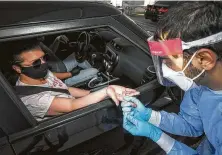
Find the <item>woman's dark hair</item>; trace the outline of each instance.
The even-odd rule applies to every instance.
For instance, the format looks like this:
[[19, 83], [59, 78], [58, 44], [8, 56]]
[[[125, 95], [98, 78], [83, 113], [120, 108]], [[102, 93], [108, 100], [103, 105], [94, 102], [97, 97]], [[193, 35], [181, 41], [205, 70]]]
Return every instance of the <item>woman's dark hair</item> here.
[[[221, 13], [222, 11], [221, 2], [205, 1], [199, 1], [193, 2], [195, 1], [191, 2], [180, 2], [176, 5], [169, 9], [169, 10], [164, 16], [158, 23], [157, 29], [154, 35], [154, 39], [159, 39], [166, 34], [164, 39], [169, 39], [176, 38], [180, 37], [183, 41], [187, 42], [197, 40], [211, 35], [222, 31]], [[220, 57], [222, 57], [222, 41], [217, 43], [210, 45], [204, 48], [208, 48], [212, 50]], [[197, 48], [193, 48], [187, 51], [189, 54], [189, 52], [193, 52], [199, 48], [203, 48], [204, 47], [199, 47]]]
[[23, 58], [22, 60], [21, 55], [23, 52], [27, 52], [35, 49], [41, 49], [40, 44], [40, 42], [36, 40], [29, 40], [25, 41], [14, 41], [13, 43], [9, 43], [11, 44], [11, 47], [9, 47], [11, 52], [12, 52], [12, 55], [11, 64], [16, 65], [18, 65], [23, 62]]

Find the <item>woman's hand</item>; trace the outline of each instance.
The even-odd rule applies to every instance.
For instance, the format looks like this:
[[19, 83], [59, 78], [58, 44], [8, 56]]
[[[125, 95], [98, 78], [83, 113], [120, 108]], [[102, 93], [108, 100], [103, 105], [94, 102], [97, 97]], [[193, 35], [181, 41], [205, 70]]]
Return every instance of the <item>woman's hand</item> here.
[[119, 101], [123, 101], [123, 97], [128, 96], [133, 96], [138, 95], [141, 93], [139, 92], [134, 89], [127, 88], [122, 86], [115, 85], [111, 85], [107, 87], [106, 90], [107, 96], [108, 96], [117, 104], [115, 105], [119, 105]]

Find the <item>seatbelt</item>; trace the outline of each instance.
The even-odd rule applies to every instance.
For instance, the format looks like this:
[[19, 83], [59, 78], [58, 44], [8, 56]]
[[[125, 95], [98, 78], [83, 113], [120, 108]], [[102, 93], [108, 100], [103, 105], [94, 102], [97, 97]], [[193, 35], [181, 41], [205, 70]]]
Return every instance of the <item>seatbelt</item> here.
[[42, 92], [49, 91], [64, 93], [68, 95], [71, 95], [67, 89], [51, 88], [46, 87], [30, 86], [14, 86], [14, 89], [16, 93], [20, 98], [23, 97], [28, 96], [33, 94], [37, 94]]

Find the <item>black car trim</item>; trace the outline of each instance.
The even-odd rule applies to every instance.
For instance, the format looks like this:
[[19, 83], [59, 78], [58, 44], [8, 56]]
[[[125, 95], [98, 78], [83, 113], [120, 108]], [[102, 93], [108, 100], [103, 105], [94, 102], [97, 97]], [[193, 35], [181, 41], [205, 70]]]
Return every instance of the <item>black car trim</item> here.
[[[70, 113], [58, 116], [46, 121], [42, 122], [34, 128], [21, 131], [21, 132], [10, 135], [9, 138], [10, 142], [16, 141], [23, 138], [27, 137], [36, 133], [40, 134], [42, 132], [47, 131], [47, 130], [61, 125], [69, 122], [75, 119], [81, 118], [82, 117], [93, 112], [106, 108], [113, 107], [116, 105], [109, 99], [107, 99], [105, 100], [100, 102], [96, 104], [91, 105], [75, 111], [71, 112]], [[153, 90], [162, 86], [156, 81], [158, 80], [154, 80], [142, 86], [137, 88], [137, 90], [141, 92], [149, 90]]]
[[9, 83], [4, 77], [4, 76], [0, 71], [0, 84], [5, 90], [9, 97], [13, 100], [15, 104], [26, 119], [29, 123], [32, 127], [33, 126], [37, 125], [37, 122], [25, 106], [19, 98], [13, 91], [13, 89], [11, 85]]
[[133, 32], [137, 31], [137, 35], [143, 40], [144, 40], [145, 43], [147, 40], [151, 35], [145, 30], [138, 25], [133, 21], [131, 20], [133, 19], [129, 19], [127, 18], [131, 18], [126, 16], [127, 15], [124, 15], [120, 16], [114, 16], [112, 17], [120, 23], [123, 21], [124, 21], [128, 22], [123, 26], [127, 28], [132, 32]]
[[[47, 35], [54, 34], [61, 32], [65, 32], [88, 29], [93, 28], [105, 27], [109, 27], [111, 28], [129, 40], [135, 45], [139, 48], [143, 50], [146, 54], [150, 55], [149, 52], [148, 45], [146, 45], [146, 41], [145, 39], [142, 45], [138, 40], [140, 39], [135, 39], [137, 42], [134, 41], [127, 36], [116, 28], [120, 25], [125, 28], [129, 31], [133, 33], [135, 38], [136, 37], [142, 39], [130, 29], [127, 27], [123, 25], [117, 20], [111, 17], [99, 17], [94, 19], [90, 18], [77, 20], [72, 20], [64, 22], [52, 22], [41, 24], [35, 25], [35, 24], [24, 27], [12, 27], [5, 29], [0, 29], [0, 41], [7, 41], [11, 40], [37, 36], [47, 34]], [[86, 22], [86, 21], [90, 21], [91, 22]], [[88, 25], [86, 24], [91, 23]], [[38, 28], [41, 27], [41, 29]]]
[[[12, 1], [14, 2], [0, 2], [0, 17], [5, 20], [0, 20], [0, 27], [16, 25], [20, 25], [24, 23], [28, 23], [29, 24], [34, 22], [36, 23], [53, 19], [57, 21], [62, 19], [67, 20], [81, 18], [89, 18], [102, 17], [121, 14], [122, 12], [113, 6], [103, 2], [95, 2], [79, 1], [75, 2], [69, 1], [63, 2], [65, 1], [57, 2], [36, 2], [38, 1], [32, 2], [18, 2]], [[6, 14], [8, 14], [8, 18], [4, 18]]]
[[67, 123], [72, 121], [73, 120], [80, 118], [86, 115], [104, 108], [115, 106], [111, 101], [107, 100], [106, 100], [96, 104], [88, 106], [78, 110], [74, 111], [70, 113], [58, 116], [43, 122], [42, 122], [34, 128], [29, 129], [21, 131], [21, 132], [13, 134], [9, 136], [9, 140], [12, 144], [15, 141], [19, 140], [32, 135], [36, 133], [40, 134], [50, 129]]

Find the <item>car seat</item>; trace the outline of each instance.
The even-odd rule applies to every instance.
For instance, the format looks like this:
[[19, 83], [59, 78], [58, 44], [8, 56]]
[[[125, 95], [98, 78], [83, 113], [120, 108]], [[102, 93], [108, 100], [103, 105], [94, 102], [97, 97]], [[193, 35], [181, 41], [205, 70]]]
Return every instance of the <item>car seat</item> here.
[[48, 54], [49, 56], [48, 62], [50, 69], [52, 72], [56, 72], [60, 73], [67, 72], [66, 66], [65, 65], [62, 60], [61, 60], [55, 55], [56, 54], [52, 52], [51, 49], [50, 49], [45, 45], [41, 42], [40, 41], [40, 46], [44, 52]]

